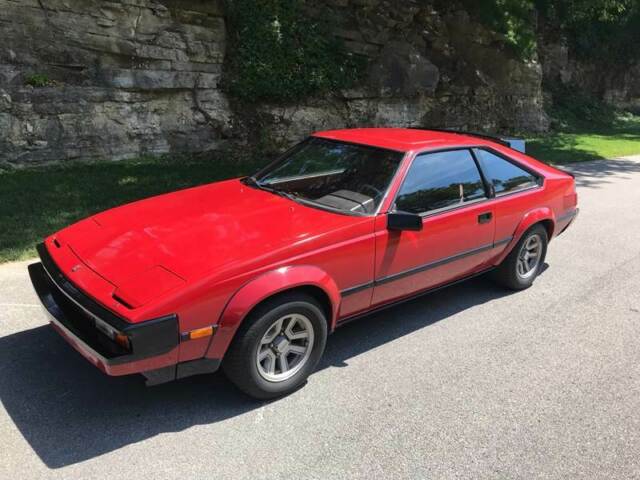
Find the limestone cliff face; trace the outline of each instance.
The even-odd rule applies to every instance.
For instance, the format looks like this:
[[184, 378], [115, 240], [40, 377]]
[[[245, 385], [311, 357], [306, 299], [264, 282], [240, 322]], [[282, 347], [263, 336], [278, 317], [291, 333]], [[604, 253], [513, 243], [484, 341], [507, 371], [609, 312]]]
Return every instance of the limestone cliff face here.
[[482, 131], [504, 132], [523, 131], [544, 131], [549, 125], [544, 111], [542, 85], [542, 68], [536, 61], [523, 62], [506, 49], [502, 39], [472, 19], [454, 0], [449, 7], [437, 11], [425, 1], [399, 0], [329, 0], [318, 4], [333, 10], [333, 17], [339, 19], [335, 33], [343, 39], [348, 49], [370, 58], [368, 75], [361, 87], [345, 92], [332, 101], [317, 98], [299, 105], [280, 106], [261, 105], [257, 108], [268, 120], [265, 125], [271, 137], [287, 140], [302, 136], [315, 129], [342, 126], [437, 126]]
[[506, 51], [500, 39], [454, 5], [438, 12], [421, 0], [329, 0], [317, 3], [318, 13], [330, 8], [339, 20], [334, 30], [350, 50], [368, 57], [370, 66], [362, 86], [330, 97], [313, 98], [296, 105], [257, 104], [239, 111], [219, 88], [226, 52], [226, 33], [224, 13], [219, 0], [0, 0], [0, 164], [20, 165], [83, 158], [115, 159], [150, 154], [203, 151], [246, 142], [251, 119], [259, 119], [260, 134], [277, 143], [290, 143], [317, 129], [362, 126], [441, 126], [498, 131], [545, 130], [548, 122], [543, 108], [542, 67], [536, 62], [522, 62]]
[[640, 63], [629, 65], [620, 65], [616, 68], [604, 67], [598, 64], [577, 60], [570, 55], [569, 49], [565, 42], [554, 38], [553, 40], [539, 42], [539, 51], [543, 66], [543, 80], [548, 89], [562, 87], [569, 89], [579, 86], [581, 91], [603, 100], [607, 103], [615, 107], [636, 113], [640, 113]]
[[[123, 158], [142, 154], [215, 149], [220, 137], [219, 126], [228, 121], [230, 112], [226, 99], [217, 88], [225, 52], [225, 22], [217, 2], [180, 0], [173, 9], [170, 4], [146, 0], [105, 1], [99, 0], [0, 0], [0, 162], [29, 163], [77, 158]], [[49, 85], [36, 88], [26, 85], [34, 75], [45, 75]]]

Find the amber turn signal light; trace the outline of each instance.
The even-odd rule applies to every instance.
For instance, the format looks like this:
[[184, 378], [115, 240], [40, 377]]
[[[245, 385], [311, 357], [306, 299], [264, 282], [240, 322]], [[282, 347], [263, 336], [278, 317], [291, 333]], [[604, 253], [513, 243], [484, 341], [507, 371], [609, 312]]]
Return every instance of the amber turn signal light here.
[[122, 347], [126, 349], [130, 349], [130, 346], [129, 337], [123, 334], [119, 333], [114, 336], [114, 341]]
[[189, 337], [190, 339], [194, 339], [201, 338], [213, 335], [214, 330], [212, 326], [202, 328], [190, 331], [189, 333]]

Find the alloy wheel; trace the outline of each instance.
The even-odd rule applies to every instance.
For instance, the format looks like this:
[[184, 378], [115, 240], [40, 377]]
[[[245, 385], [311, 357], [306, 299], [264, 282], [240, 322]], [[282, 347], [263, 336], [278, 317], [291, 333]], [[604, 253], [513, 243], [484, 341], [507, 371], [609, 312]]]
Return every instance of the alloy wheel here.
[[541, 260], [543, 249], [543, 244], [540, 235], [534, 234], [527, 238], [523, 244], [518, 255], [516, 266], [517, 275], [524, 279], [528, 278], [535, 274]]
[[256, 353], [256, 365], [259, 373], [265, 380], [273, 382], [282, 382], [292, 377], [303, 368], [310, 356], [314, 341], [314, 333], [312, 323], [306, 316], [297, 313], [286, 315], [278, 319], [269, 327], [259, 343]]

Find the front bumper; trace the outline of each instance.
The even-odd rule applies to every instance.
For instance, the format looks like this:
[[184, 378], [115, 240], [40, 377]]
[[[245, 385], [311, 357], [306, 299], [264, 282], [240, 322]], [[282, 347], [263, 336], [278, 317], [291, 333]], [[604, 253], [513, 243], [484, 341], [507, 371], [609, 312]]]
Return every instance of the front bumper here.
[[[33, 286], [48, 315], [53, 326], [79, 353], [101, 370], [110, 375], [120, 375], [143, 372], [177, 364], [178, 359], [179, 330], [177, 315], [171, 315], [148, 321], [132, 324], [114, 314], [75, 287], [63, 274], [52, 259], [45, 246], [41, 244], [37, 248], [42, 262], [30, 265], [28, 269]], [[126, 348], [117, 343], [95, 326], [97, 322], [106, 323], [113, 329], [127, 336], [131, 347]]]

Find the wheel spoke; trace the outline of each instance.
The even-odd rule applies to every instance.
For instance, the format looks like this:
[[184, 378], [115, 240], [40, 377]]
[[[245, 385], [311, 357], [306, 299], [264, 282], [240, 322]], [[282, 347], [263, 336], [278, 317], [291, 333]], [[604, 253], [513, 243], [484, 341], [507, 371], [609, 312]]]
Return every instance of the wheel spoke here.
[[294, 331], [294, 327], [300, 323], [297, 317], [295, 315], [290, 322], [285, 330], [285, 334], [290, 341], [294, 340], [298, 340], [307, 338], [309, 334], [302, 324], [302, 330]]
[[309, 334], [308, 332], [303, 330], [298, 332], [292, 333], [287, 332], [287, 337], [291, 340], [299, 340], [308, 338]]
[[283, 324], [287, 317], [283, 317], [274, 323], [274, 327], [276, 334], [276, 335], [281, 332], [283, 328]]
[[281, 372], [282, 373], [286, 373], [289, 369], [289, 364], [288, 362], [286, 353], [284, 353], [277, 357], [279, 361]]
[[285, 318], [281, 318], [272, 325], [267, 332], [263, 337], [260, 344], [269, 344], [275, 339], [282, 329], [282, 326]]
[[296, 345], [290, 345], [288, 348], [288, 352], [298, 355], [303, 355], [307, 352], [307, 347]]
[[298, 324], [298, 317], [295, 315], [293, 315], [290, 319], [287, 326], [285, 330], [285, 332], [292, 331], [294, 327]]
[[271, 375], [275, 373], [276, 362], [276, 358], [277, 358], [274, 353], [270, 350], [266, 350], [266, 354], [263, 360], [267, 360], [266, 361], [263, 365], [261, 361], [261, 363], [264, 369], [264, 371]]

